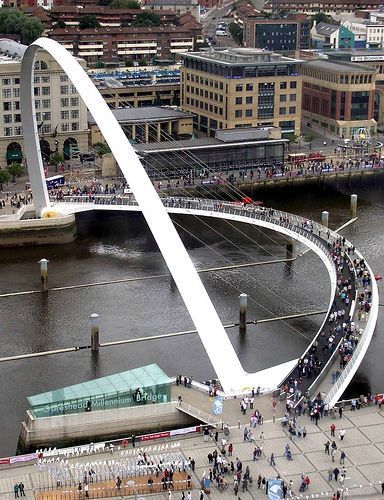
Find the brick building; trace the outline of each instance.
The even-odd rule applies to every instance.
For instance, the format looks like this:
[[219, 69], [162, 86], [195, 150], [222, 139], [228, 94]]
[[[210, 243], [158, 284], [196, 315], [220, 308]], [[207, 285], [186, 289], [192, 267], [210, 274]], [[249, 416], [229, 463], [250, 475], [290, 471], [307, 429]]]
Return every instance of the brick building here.
[[358, 64], [338, 62], [327, 60], [316, 60], [303, 63], [301, 70], [303, 78], [302, 112], [303, 122], [321, 134], [347, 138], [351, 138], [359, 128], [367, 128], [372, 134], [376, 133], [376, 121], [374, 117], [374, 105], [376, 74], [374, 69]]
[[264, 6], [264, 11], [269, 12], [283, 11], [290, 12], [296, 12], [310, 15], [314, 15], [320, 12], [327, 14], [327, 15], [336, 14], [355, 13], [355, 11], [363, 9], [373, 10], [378, 8], [382, 4], [382, 0], [267, 0]]

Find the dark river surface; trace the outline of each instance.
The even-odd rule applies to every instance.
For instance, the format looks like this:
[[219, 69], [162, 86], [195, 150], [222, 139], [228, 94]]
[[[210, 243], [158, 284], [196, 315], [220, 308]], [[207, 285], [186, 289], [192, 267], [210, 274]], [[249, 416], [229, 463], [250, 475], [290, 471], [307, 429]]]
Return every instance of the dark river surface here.
[[[154, 335], [191, 329], [193, 325], [177, 290], [169, 277], [141, 281], [52, 292], [45, 298], [39, 294], [0, 299], [1, 356], [6, 356], [89, 344], [89, 315], [95, 312], [101, 315], [101, 342]], [[71, 245], [0, 250], [0, 289], [2, 293], [38, 289], [40, 285], [38, 259], [49, 258], [49, 287], [155, 275], [168, 272], [141, 215], [99, 214], [81, 216], [78, 220], [79, 238]], [[197, 334], [180, 337], [149, 341], [101, 349], [98, 359], [93, 359], [89, 350], [27, 360], [0, 363], [1, 397], [0, 428], [0, 457], [15, 453], [21, 423], [27, 408], [27, 396], [156, 362], [169, 375], [186, 374], [200, 381], [214, 377], [214, 373]], [[242, 292], [249, 294], [248, 319], [256, 319], [324, 309], [328, 306], [330, 288], [328, 275], [320, 259], [309, 251], [289, 268], [283, 263], [236, 270], [204, 273], [201, 277], [224, 325], [238, 320], [238, 295]], [[285, 239], [277, 234], [242, 225], [234, 226], [221, 221], [191, 219], [180, 216], [174, 219], [182, 226], [181, 235], [197, 268], [202, 268], [281, 258], [285, 258]], [[240, 339], [237, 328], [228, 329], [228, 333], [245, 369], [254, 371], [299, 357], [315, 334], [322, 320], [322, 315], [308, 318], [260, 324], [248, 327], [246, 338]], [[384, 187], [353, 189], [359, 195], [358, 220], [342, 233], [363, 252], [375, 273], [384, 275]], [[330, 213], [330, 225], [335, 228], [349, 219], [349, 193], [341, 194], [330, 189], [310, 194], [280, 194], [274, 197], [260, 197], [268, 205], [317, 219], [326, 208]], [[384, 390], [383, 335], [383, 315], [381, 310], [377, 330], [365, 359], [349, 389], [348, 394]], [[209, 246], [195, 239], [192, 233]], [[295, 244], [295, 251], [304, 247]]]

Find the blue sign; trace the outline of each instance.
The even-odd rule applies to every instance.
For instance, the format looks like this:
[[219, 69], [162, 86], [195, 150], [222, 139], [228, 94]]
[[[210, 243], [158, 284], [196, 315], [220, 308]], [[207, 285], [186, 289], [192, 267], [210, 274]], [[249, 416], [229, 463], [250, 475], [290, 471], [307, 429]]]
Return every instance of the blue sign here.
[[223, 411], [223, 398], [219, 396], [217, 396], [214, 398], [213, 405], [213, 415], [221, 415]]
[[273, 479], [269, 479], [268, 482], [268, 499], [271, 500], [281, 500], [283, 497], [282, 485], [282, 481], [281, 480]]

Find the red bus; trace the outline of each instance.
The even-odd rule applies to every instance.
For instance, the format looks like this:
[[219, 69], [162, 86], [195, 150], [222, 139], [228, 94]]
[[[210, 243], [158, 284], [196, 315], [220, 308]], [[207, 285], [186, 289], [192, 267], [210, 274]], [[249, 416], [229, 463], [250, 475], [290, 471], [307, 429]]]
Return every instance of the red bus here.
[[288, 162], [294, 164], [299, 164], [304, 163], [307, 159], [307, 157], [305, 153], [289, 153], [288, 156]]

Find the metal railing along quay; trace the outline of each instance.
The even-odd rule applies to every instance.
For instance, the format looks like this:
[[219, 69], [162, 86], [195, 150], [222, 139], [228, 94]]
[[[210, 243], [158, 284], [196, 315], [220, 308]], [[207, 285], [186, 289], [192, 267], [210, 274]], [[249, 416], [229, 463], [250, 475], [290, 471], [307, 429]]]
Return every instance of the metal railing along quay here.
[[[331, 248], [334, 241], [341, 238], [339, 234], [316, 222], [300, 216], [271, 208], [224, 201], [198, 198], [168, 197], [160, 198], [167, 209], [181, 210], [184, 214], [199, 212], [214, 217], [214, 213], [233, 216], [240, 222], [259, 220], [276, 227], [286, 231], [289, 236], [296, 234], [320, 248], [321, 252], [331, 265], [333, 271], [334, 285], [332, 285], [332, 291], [327, 314], [315, 337], [301, 357], [302, 358], [310, 351], [315, 342], [317, 342], [327, 322], [332, 311], [332, 307], [337, 298], [336, 275], [336, 268]], [[367, 266], [372, 286], [372, 305], [368, 321], [359, 342], [342, 374], [330, 391], [333, 399], [341, 396], [340, 391], [353, 376], [365, 353], [372, 337], [378, 314], [378, 295], [376, 282], [371, 269]], [[139, 209], [137, 202], [129, 197], [114, 195], [70, 195], [56, 201], [71, 204], [88, 204], [98, 208], [102, 205], [113, 206], [127, 206]], [[355, 296], [357, 275], [353, 260], [349, 258], [345, 279], [349, 278], [352, 285], [351, 293]], [[356, 302], [355, 300], [351, 300], [345, 310], [346, 316], [352, 319]], [[322, 369], [329, 367], [329, 361], [339, 348], [339, 342], [333, 351], [329, 352]], [[363, 256], [355, 250], [356, 259], [363, 260]], [[345, 239], [345, 246], [352, 248], [353, 244]], [[297, 364], [293, 371], [281, 385], [285, 383], [296, 369]], [[307, 387], [313, 386], [313, 379]]]

